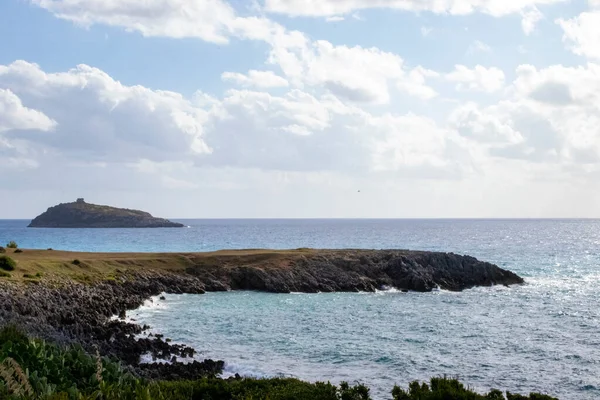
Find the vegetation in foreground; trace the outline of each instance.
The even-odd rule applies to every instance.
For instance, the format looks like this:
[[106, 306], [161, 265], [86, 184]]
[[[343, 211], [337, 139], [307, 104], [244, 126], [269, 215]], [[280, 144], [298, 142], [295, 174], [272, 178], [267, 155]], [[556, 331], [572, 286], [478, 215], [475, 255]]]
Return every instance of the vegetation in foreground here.
[[[96, 355], [89, 355], [80, 346], [60, 347], [41, 340], [31, 339], [14, 327], [6, 327], [0, 330], [0, 399], [68, 400], [72, 399], [85, 400], [97, 399], [110, 400], [184, 400], [208, 399], [247, 400], [269, 399], [275, 400], [370, 400], [369, 389], [362, 385], [352, 386], [344, 382], [338, 386], [327, 383], [310, 383], [288, 378], [260, 379], [231, 379], [205, 378], [194, 381], [149, 382], [136, 378], [118, 363]], [[467, 388], [457, 380], [443, 377], [431, 379], [429, 383], [412, 382], [407, 390], [395, 386], [390, 395], [395, 400], [557, 400], [546, 395], [534, 394], [527, 396], [515, 395], [494, 390], [484, 395], [478, 394]]]
[[16, 267], [16, 263], [12, 258], [8, 256], [3, 255], [1, 256], [0, 257], [0, 269], [6, 271], [14, 271]]

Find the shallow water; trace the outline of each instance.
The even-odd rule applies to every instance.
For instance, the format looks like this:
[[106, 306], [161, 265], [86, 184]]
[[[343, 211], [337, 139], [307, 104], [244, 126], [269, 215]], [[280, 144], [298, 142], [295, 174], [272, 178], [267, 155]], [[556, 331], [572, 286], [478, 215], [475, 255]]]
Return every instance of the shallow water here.
[[25, 247], [97, 251], [198, 251], [225, 248], [295, 248], [299, 247], [356, 248], [402, 248], [451, 251], [475, 256], [515, 271], [526, 278], [528, 284], [517, 287], [480, 288], [459, 293], [439, 292], [434, 293], [318, 294], [213, 293], [202, 295], [167, 295], [166, 299], [132, 312], [130, 316], [177, 341], [193, 345], [203, 356], [227, 360], [227, 372], [269, 376], [283, 374], [311, 380], [358, 381], [369, 384], [378, 398], [387, 398], [394, 383], [405, 385], [408, 381], [443, 374], [456, 375], [472, 386], [482, 389], [496, 387], [518, 392], [543, 391], [564, 399], [600, 399], [600, 313], [598, 291], [600, 276], [600, 220], [332, 220], [188, 220], [188, 229], [67, 230], [25, 229], [26, 221], [0, 221], [0, 241], [15, 240]]

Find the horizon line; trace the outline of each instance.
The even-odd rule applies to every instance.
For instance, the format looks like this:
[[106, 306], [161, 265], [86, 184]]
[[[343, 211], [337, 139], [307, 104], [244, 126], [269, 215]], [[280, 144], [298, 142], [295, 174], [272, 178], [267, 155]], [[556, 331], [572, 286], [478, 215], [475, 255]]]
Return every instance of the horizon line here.
[[[600, 220], [600, 217], [165, 217], [165, 219], [174, 220]], [[0, 221], [18, 221], [31, 220], [35, 218], [6, 218], [0, 217]]]

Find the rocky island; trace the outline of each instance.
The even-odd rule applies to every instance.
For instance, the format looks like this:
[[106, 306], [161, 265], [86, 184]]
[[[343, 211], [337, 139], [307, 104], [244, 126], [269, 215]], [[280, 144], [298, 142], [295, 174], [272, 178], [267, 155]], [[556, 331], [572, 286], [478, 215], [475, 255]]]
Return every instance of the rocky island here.
[[153, 217], [150, 213], [137, 210], [125, 209], [102, 205], [86, 203], [83, 198], [79, 198], [76, 202], [64, 203], [51, 207], [45, 212], [33, 219], [27, 227], [44, 228], [180, 228], [185, 226], [183, 224], [172, 222], [166, 219]]

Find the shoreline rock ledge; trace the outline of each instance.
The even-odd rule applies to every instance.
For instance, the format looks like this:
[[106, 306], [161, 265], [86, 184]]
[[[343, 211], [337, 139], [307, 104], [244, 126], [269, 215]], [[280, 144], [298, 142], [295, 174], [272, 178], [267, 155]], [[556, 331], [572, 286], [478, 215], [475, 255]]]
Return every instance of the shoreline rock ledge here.
[[32, 220], [28, 227], [39, 228], [181, 228], [186, 226], [163, 218], [157, 218], [148, 213], [143, 211], [119, 208], [109, 206], [86, 203], [83, 198], [79, 198], [76, 202], [64, 203], [48, 208], [47, 211], [41, 214]]

